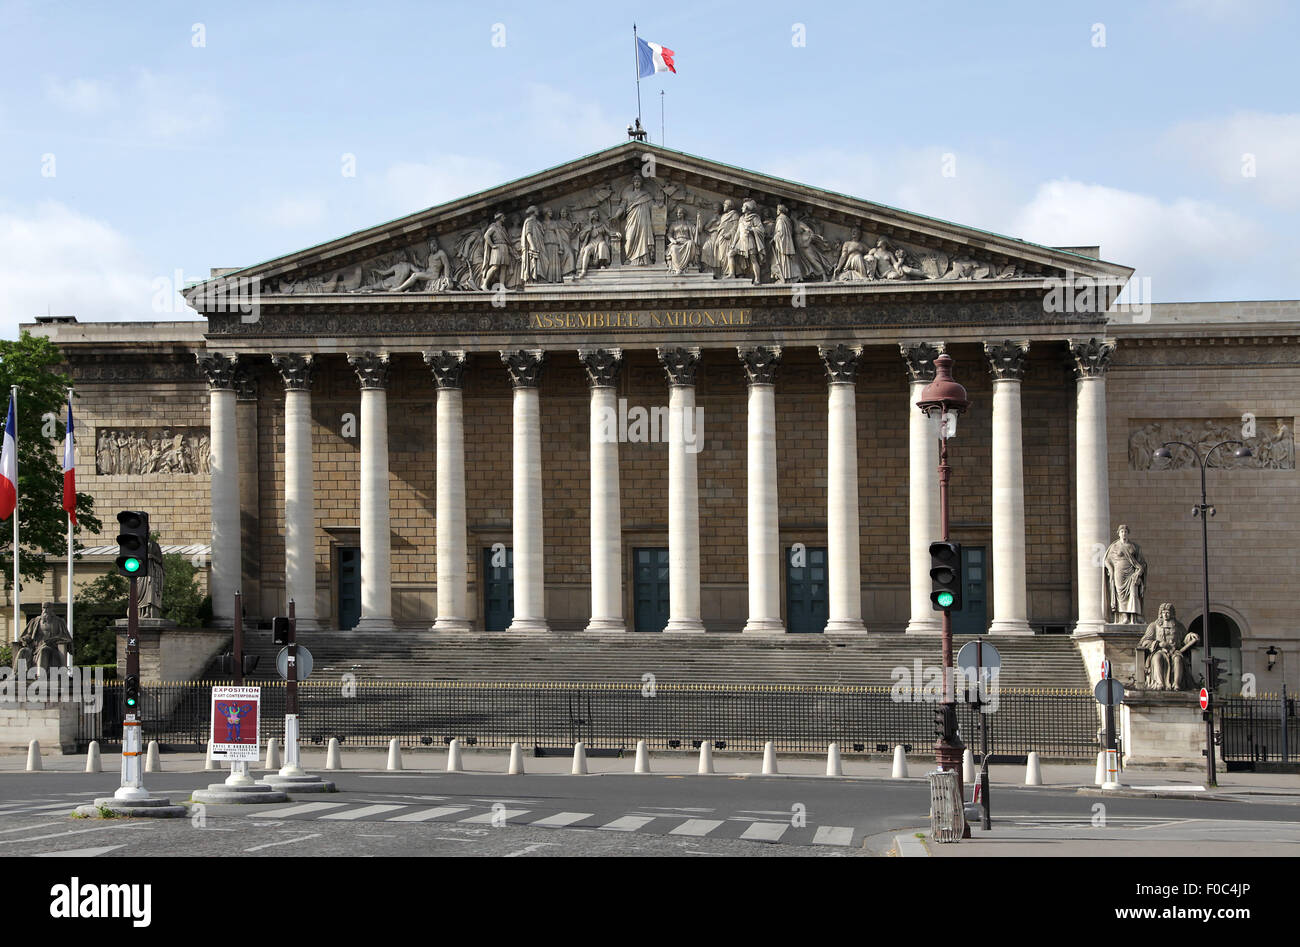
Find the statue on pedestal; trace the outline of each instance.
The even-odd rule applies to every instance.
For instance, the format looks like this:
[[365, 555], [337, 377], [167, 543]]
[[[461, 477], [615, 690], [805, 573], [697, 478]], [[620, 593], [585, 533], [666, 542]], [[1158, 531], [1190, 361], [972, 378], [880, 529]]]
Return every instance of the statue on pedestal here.
[[148, 557], [148, 574], [137, 581], [137, 598], [138, 614], [141, 619], [163, 619], [162, 594], [165, 575], [162, 552], [158, 543], [151, 540], [149, 544]]
[[1137, 656], [1138, 681], [1148, 690], [1182, 691], [1190, 686], [1190, 673], [1188, 651], [1199, 643], [1199, 636], [1189, 632], [1176, 618], [1173, 603], [1161, 603], [1157, 620], [1149, 623], [1138, 645]]
[[1121, 524], [1117, 531], [1118, 537], [1106, 550], [1103, 565], [1106, 579], [1108, 620], [1113, 623], [1126, 624], [1141, 624], [1143, 612], [1143, 600], [1146, 584], [1147, 564], [1137, 544], [1128, 541], [1129, 531], [1127, 525]]
[[65, 618], [55, 610], [57, 602], [44, 602], [40, 614], [28, 621], [14, 651], [14, 667], [21, 661], [28, 667], [48, 668], [65, 666], [72, 641]]

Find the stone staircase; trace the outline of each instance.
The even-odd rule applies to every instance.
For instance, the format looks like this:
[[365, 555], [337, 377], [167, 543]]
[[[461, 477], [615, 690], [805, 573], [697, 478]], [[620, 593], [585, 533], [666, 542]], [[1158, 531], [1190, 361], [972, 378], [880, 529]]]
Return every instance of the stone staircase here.
[[[304, 634], [300, 641], [313, 653], [316, 680], [352, 672], [359, 680], [594, 683], [641, 682], [643, 674], [654, 673], [657, 684], [680, 683], [889, 686], [895, 682], [894, 668], [937, 667], [940, 656], [939, 636], [879, 633], [853, 638], [818, 635], [788, 635], [764, 639], [732, 633], [685, 636], [650, 634], [596, 635], [558, 632], [547, 635], [400, 633], [384, 636], [352, 632], [327, 631]], [[1001, 686], [1037, 688], [1089, 688], [1085, 665], [1072, 640], [1064, 636], [993, 637], [1002, 658]], [[256, 679], [276, 679], [275, 654], [269, 632], [252, 630], [245, 635], [247, 653], [261, 655]], [[958, 637], [954, 653], [966, 639]]]

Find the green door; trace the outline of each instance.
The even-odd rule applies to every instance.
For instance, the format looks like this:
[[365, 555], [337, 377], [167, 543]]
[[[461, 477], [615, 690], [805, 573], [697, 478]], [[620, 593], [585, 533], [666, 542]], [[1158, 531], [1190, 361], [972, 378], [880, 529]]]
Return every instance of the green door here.
[[513, 597], [513, 549], [504, 548], [504, 564], [493, 565], [495, 554], [493, 548], [489, 547], [483, 550], [482, 568], [484, 579], [484, 627], [486, 631], [502, 631], [507, 629], [512, 622], [514, 606]]
[[787, 579], [787, 628], [790, 633], [820, 633], [824, 631], [828, 620], [827, 553], [826, 547], [804, 547], [797, 556], [792, 548], [786, 549]]
[[634, 630], [640, 632], [662, 632], [667, 625], [669, 614], [669, 566], [668, 549], [661, 547], [642, 547], [633, 549], [634, 572]]
[[359, 547], [339, 547], [337, 561], [338, 574], [337, 579], [338, 601], [338, 625], [341, 631], [354, 628], [359, 620], [361, 612], [361, 590], [360, 551]]
[[953, 633], [961, 635], [985, 635], [988, 630], [986, 602], [987, 590], [987, 562], [986, 547], [962, 545], [963, 586], [963, 608], [952, 612]]

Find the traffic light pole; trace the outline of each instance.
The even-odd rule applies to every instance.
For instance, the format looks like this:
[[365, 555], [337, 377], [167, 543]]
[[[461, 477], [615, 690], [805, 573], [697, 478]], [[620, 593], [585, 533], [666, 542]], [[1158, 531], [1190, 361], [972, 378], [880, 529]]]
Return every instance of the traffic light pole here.
[[1212, 654], [1208, 562], [1208, 506], [1206, 494], [1206, 467], [1209, 457], [1209, 452], [1201, 462], [1201, 500], [1199, 508], [1202, 527], [1203, 565], [1203, 609], [1202, 627], [1205, 683], [1208, 701], [1205, 711], [1206, 741], [1206, 770], [1207, 788], [1217, 787], [1214, 738], [1214, 696], [1215, 684]]
[[[142, 752], [142, 732], [140, 706], [124, 706], [122, 744], [121, 785], [114, 795], [115, 799], [127, 802], [151, 797], [143, 785], [141, 760]], [[126, 681], [139, 680], [140, 666], [138, 639], [138, 622], [137, 577], [133, 573], [129, 578], [126, 653]], [[128, 688], [124, 687], [123, 698], [125, 702]]]
[[294, 600], [290, 599], [288, 605], [288, 625], [286, 690], [285, 739], [284, 765], [279, 772], [280, 777], [295, 778], [306, 776], [300, 765], [299, 745], [298, 684], [296, 634], [296, 613]]
[[[962, 775], [962, 760], [965, 747], [956, 731], [956, 712], [953, 671], [953, 641], [950, 608], [944, 608], [942, 614], [941, 634], [942, 640], [944, 732], [935, 745], [937, 766], [942, 770], [955, 770], [961, 799], [965, 799]], [[939, 493], [942, 540], [949, 541], [949, 507], [948, 488], [950, 476], [948, 457], [947, 438], [939, 436]]]

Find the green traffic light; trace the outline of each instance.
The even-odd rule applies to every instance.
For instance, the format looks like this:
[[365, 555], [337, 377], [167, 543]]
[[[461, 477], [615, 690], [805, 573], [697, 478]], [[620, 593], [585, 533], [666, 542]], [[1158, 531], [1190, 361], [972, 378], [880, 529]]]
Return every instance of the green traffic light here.
[[952, 592], [946, 591], [940, 591], [937, 596], [937, 602], [941, 607], [946, 608], [951, 607], [954, 601], [954, 596]]
[[126, 558], [123, 563], [123, 567], [127, 572], [132, 573], [139, 571], [141, 564], [139, 559], [135, 558]]
[[137, 702], [136, 702], [135, 698], [128, 698], [126, 702], [128, 706], [135, 706]]

